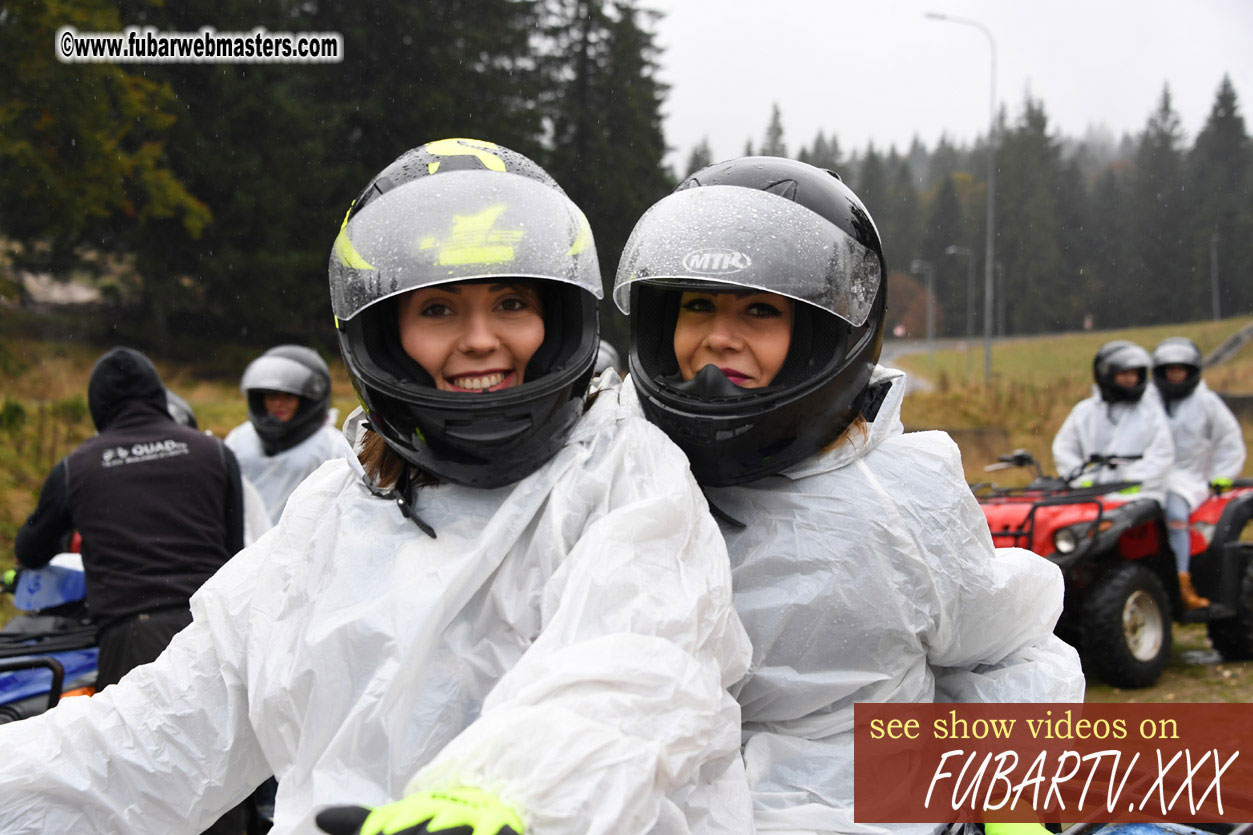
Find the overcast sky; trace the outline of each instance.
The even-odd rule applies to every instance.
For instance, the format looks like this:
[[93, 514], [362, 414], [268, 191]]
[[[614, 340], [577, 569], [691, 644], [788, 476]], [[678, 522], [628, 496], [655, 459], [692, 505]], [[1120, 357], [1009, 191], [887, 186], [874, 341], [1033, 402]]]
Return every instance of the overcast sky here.
[[717, 159], [740, 155], [748, 138], [759, 145], [774, 102], [781, 107], [788, 151], [810, 144], [819, 129], [836, 135], [845, 154], [873, 140], [877, 148], [905, 150], [915, 135], [931, 148], [942, 134], [963, 142], [986, 132], [989, 114], [990, 57], [986, 36], [971, 26], [924, 19], [927, 11], [975, 19], [990, 28], [997, 47], [997, 98], [1016, 119], [1027, 91], [1043, 102], [1054, 132], [1081, 138], [1089, 126], [1105, 126], [1116, 136], [1141, 131], [1167, 83], [1189, 142], [1205, 121], [1224, 72], [1232, 78], [1248, 128], [1253, 129], [1253, 0], [791, 0], [644, 0], [643, 4], [666, 13], [655, 26], [661, 53], [661, 79], [671, 85], [665, 108], [666, 134], [675, 168], [683, 167], [693, 145], [706, 136]]

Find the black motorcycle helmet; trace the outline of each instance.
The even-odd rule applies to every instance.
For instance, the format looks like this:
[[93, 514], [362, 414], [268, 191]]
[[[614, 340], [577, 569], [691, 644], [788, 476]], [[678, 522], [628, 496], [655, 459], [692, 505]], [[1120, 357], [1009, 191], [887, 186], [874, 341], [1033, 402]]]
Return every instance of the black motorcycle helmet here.
[[[246, 366], [239, 388], [247, 399], [249, 418], [261, 441], [265, 454], [271, 456], [291, 448], [310, 437], [326, 422], [330, 401], [331, 380], [328, 366], [313, 349], [297, 345], [280, 345], [269, 350]], [[267, 392], [287, 393], [299, 397], [299, 405], [294, 417], [284, 422], [269, 414], [265, 408], [264, 397]]]
[[[1102, 399], [1107, 403], [1128, 402], [1138, 402], [1146, 388], [1149, 368], [1151, 361], [1149, 355], [1143, 348], [1128, 340], [1115, 340], [1102, 345], [1097, 351], [1093, 365], [1094, 378]], [[1139, 372], [1138, 382], [1132, 387], [1119, 386], [1113, 380], [1120, 372], [1134, 370]]]
[[[646, 414], [687, 453], [694, 475], [702, 485], [721, 486], [748, 482], [783, 470], [811, 456], [836, 439], [862, 411], [863, 396], [882, 345], [887, 272], [877, 227], [859, 198], [834, 173], [800, 162], [774, 157], [748, 157], [712, 165], [689, 177], [641, 218], [624, 249], [614, 288], [615, 301], [631, 318], [630, 372]], [[745, 291], [780, 293], [794, 300], [791, 341], [784, 364], [769, 385], [755, 390], [736, 387], [714, 365], [706, 365], [691, 381], [682, 381], [672, 344], [682, 291]]]
[[[1189, 397], [1200, 383], [1203, 360], [1199, 347], [1189, 339], [1182, 337], [1171, 337], [1160, 343], [1152, 353], [1153, 382], [1167, 403]], [[1165, 372], [1167, 367], [1174, 365], [1184, 366], [1187, 370], [1187, 376], [1182, 383], [1173, 383], [1168, 380]]]
[[[427, 474], [459, 484], [488, 488], [511, 484], [534, 472], [556, 454], [580, 413], [598, 348], [597, 300], [603, 295], [596, 251], [586, 217], [544, 170], [525, 156], [494, 144], [472, 139], [446, 139], [408, 151], [377, 175], [348, 211], [331, 255], [328, 273], [341, 353], [371, 426], [395, 453]], [[523, 384], [498, 391], [470, 394], [437, 390], [430, 375], [401, 348], [395, 301], [406, 292], [427, 286], [503, 278], [534, 280], [541, 297], [546, 336], [523, 373]]]
[[178, 423], [193, 429], [198, 429], [197, 420], [193, 409], [184, 399], [172, 390], [166, 387], [167, 412]]

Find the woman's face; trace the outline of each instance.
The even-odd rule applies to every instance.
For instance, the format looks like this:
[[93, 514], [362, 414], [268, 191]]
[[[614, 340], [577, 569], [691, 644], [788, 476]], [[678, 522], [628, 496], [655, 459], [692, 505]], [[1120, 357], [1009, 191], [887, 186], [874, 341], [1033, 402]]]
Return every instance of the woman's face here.
[[293, 394], [275, 391], [266, 391], [263, 395], [263, 404], [268, 415], [275, 418], [284, 423], [290, 421], [295, 415], [299, 407], [299, 397]]
[[458, 392], [496, 391], [522, 384], [526, 366], [544, 339], [545, 332], [538, 292], [529, 282], [447, 284], [418, 289], [399, 298], [398, 321], [401, 342], [405, 352], [430, 374], [439, 390]]
[[1129, 389], [1134, 388], [1140, 381], [1140, 371], [1136, 369], [1128, 369], [1116, 373], [1113, 378], [1114, 384], [1122, 388]]
[[706, 365], [715, 365], [734, 385], [750, 389], [768, 385], [782, 367], [790, 345], [793, 301], [787, 297], [769, 293], [684, 292], [681, 297], [673, 344], [681, 376], [685, 381], [693, 379]]
[[1164, 367], [1164, 374], [1168, 382], [1174, 384], [1180, 384], [1186, 381], [1190, 369], [1185, 365], [1179, 364], [1171, 364]]

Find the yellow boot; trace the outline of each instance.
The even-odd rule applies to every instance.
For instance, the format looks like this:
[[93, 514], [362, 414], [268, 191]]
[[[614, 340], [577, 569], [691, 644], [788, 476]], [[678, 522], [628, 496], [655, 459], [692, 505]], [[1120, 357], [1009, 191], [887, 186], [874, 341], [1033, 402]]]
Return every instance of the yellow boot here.
[[1208, 607], [1210, 603], [1209, 599], [1199, 596], [1193, 587], [1191, 577], [1189, 572], [1180, 572], [1178, 575], [1181, 598], [1185, 609], [1191, 610]]

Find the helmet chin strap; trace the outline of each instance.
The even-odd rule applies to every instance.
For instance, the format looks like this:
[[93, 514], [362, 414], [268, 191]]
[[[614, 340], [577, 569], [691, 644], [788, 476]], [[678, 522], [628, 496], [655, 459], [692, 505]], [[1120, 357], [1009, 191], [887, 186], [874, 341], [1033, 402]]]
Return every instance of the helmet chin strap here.
[[733, 384], [714, 364], [706, 364], [690, 381], [666, 382], [672, 389], [703, 400], [710, 400], [731, 398], [743, 396], [747, 390]]

